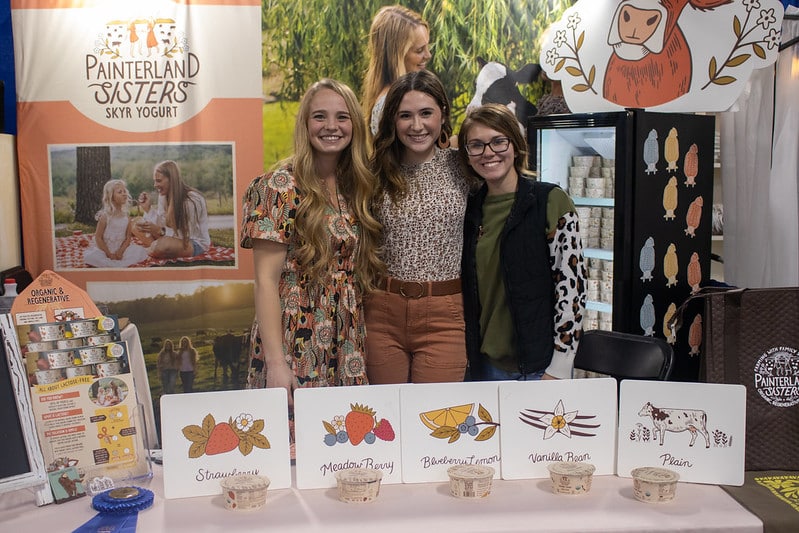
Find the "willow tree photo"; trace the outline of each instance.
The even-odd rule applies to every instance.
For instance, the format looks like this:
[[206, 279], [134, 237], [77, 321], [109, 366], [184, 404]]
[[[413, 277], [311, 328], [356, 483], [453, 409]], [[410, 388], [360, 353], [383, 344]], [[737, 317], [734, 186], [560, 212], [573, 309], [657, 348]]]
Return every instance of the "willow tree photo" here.
[[[293, 123], [298, 100], [310, 84], [322, 77], [333, 77], [347, 84], [360, 96], [363, 74], [367, 65], [366, 48], [367, 36], [373, 15], [383, 6], [398, 3], [421, 14], [429, 24], [432, 59], [428, 68], [440, 77], [453, 103], [453, 114], [457, 125], [474, 93], [476, 77], [480, 69], [478, 58], [502, 63], [512, 69], [519, 69], [528, 64], [537, 63], [540, 50], [539, 37], [543, 31], [573, 4], [574, 0], [442, 0], [389, 2], [374, 0], [351, 2], [331, 2], [327, 0], [263, 0], [263, 29], [264, 133], [265, 163], [269, 165], [290, 152]], [[518, 87], [525, 97], [534, 102], [542, 94], [542, 84], [538, 82]]]

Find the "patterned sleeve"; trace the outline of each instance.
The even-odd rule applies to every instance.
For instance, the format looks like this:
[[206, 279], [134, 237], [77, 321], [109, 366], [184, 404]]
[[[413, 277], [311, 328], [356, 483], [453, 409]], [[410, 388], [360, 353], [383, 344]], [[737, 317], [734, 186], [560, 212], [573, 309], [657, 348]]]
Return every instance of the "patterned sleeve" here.
[[253, 248], [253, 239], [264, 239], [286, 244], [290, 241], [295, 230], [294, 222], [297, 208], [300, 200], [290, 169], [282, 167], [272, 172], [255, 178], [248, 187], [242, 202], [242, 226], [240, 238], [240, 245], [244, 248]]
[[[571, 201], [562, 189], [554, 189], [550, 194], [548, 201], [549, 208], [554, 203], [559, 206], [560, 215], [554, 229], [554, 233], [550, 232], [548, 239], [551, 265], [556, 297], [554, 313], [554, 351], [552, 360], [546, 372], [554, 377], [565, 379], [572, 378], [573, 363], [582, 330], [582, 322], [585, 312], [585, 284], [586, 274], [579, 231], [579, 220]], [[565, 197], [567, 203], [563, 204], [563, 198], [553, 198], [553, 195]]]

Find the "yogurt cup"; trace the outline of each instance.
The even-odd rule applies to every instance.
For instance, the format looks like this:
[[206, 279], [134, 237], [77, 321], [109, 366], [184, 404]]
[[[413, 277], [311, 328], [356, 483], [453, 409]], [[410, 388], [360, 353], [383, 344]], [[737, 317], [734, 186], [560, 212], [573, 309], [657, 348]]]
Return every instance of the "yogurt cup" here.
[[98, 377], [107, 377], [117, 375], [122, 373], [123, 369], [122, 362], [118, 361], [108, 361], [106, 362], [98, 363], [95, 365]]
[[65, 370], [67, 378], [71, 378], [81, 376], [90, 376], [94, 375], [94, 365], [83, 365], [81, 366], [74, 366], [66, 368]]
[[481, 498], [488, 496], [491, 490], [492, 482], [495, 471], [493, 467], [476, 465], [457, 465], [449, 468], [447, 471], [450, 481], [450, 491], [453, 496], [466, 499]]
[[83, 364], [91, 364], [102, 363], [106, 361], [106, 348], [102, 346], [84, 346], [76, 350], [76, 352], [80, 358]]
[[50, 384], [55, 383], [64, 379], [63, 369], [50, 369], [48, 370], [39, 370], [35, 372], [36, 383], [40, 385]]
[[65, 368], [73, 365], [73, 361], [75, 357], [75, 351], [72, 349], [65, 349], [57, 350], [59, 349], [46, 352], [44, 353], [47, 358], [51, 369], [60, 368]]
[[549, 464], [548, 469], [550, 473], [550, 478], [552, 482], [552, 489], [554, 493], [573, 495], [584, 494], [590, 491], [592, 483], [592, 479], [595, 468], [593, 464], [582, 462], [561, 461]]
[[248, 474], [240, 474], [223, 478], [220, 483], [225, 497], [225, 508], [234, 511], [247, 511], [256, 510], [261, 508], [266, 504], [267, 491], [270, 481], [268, 477]]
[[675, 496], [677, 484], [679, 477], [678, 473], [668, 469], [657, 467], [641, 467], [632, 470], [634, 495], [637, 500], [647, 503], [665, 503], [673, 500]]
[[50, 341], [55, 341], [66, 338], [66, 329], [64, 323], [59, 322], [53, 323], [35, 324], [31, 326], [31, 335], [35, 338], [31, 339], [36, 342], [43, 341], [45, 342]]
[[574, 166], [591, 167], [594, 163], [594, 155], [576, 155], [572, 157], [572, 162]]
[[357, 468], [340, 470], [334, 474], [337, 482], [339, 500], [346, 503], [368, 503], [374, 501], [378, 496], [383, 473], [379, 469]]
[[30, 342], [25, 345], [25, 349], [26, 353], [36, 353], [50, 351], [58, 348], [57, 343], [59, 341], [48, 341], [44, 342]]
[[109, 334], [104, 334], [100, 335], [94, 335], [86, 337], [86, 343], [89, 345], [94, 346], [106, 344], [113, 342], [113, 336]]
[[64, 339], [56, 341], [56, 349], [66, 349], [75, 348], [83, 346], [83, 343], [81, 339], [72, 338], [68, 339]]
[[99, 334], [98, 323], [96, 319], [87, 319], [85, 320], [75, 320], [68, 323], [70, 331], [73, 337], [86, 337]]

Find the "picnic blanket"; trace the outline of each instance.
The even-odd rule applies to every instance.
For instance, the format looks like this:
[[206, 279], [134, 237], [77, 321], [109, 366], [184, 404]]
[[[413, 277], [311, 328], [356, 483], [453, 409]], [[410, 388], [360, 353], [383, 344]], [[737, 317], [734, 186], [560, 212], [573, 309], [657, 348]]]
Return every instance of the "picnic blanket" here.
[[[55, 242], [55, 249], [56, 255], [55, 270], [90, 268], [84, 261], [84, 252], [93, 242], [94, 234], [78, 234], [64, 237], [56, 237]], [[235, 259], [235, 249], [212, 244], [205, 253], [195, 256], [170, 259], [158, 259], [149, 257], [143, 261], [130, 266], [129, 268], [159, 267], [183, 263], [188, 264], [198, 262], [228, 262], [232, 264]]]

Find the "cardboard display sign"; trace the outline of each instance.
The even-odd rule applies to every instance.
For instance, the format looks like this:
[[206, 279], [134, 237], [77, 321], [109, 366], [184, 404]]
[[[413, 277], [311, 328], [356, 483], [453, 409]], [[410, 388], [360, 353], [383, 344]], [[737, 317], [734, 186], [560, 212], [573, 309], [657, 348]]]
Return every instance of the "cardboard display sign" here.
[[285, 389], [277, 388], [185, 394], [169, 394], [161, 397], [164, 493], [167, 499], [222, 494], [221, 479], [238, 474], [266, 475], [269, 479], [271, 489], [291, 487], [288, 424], [288, 407]]
[[500, 413], [498, 397], [498, 382], [409, 384], [401, 387], [403, 481], [407, 483], [445, 481], [449, 479], [446, 469], [459, 464], [489, 466], [495, 469], [495, 479], [500, 475]]
[[732, 385], [625, 380], [621, 383], [618, 436], [617, 475], [629, 478], [634, 467], [655, 466], [671, 469], [678, 473], [682, 482], [708, 483], [741, 486], [744, 481], [744, 461], [746, 414], [746, 388], [741, 385]]
[[396, 384], [367, 386], [308, 388], [295, 390], [295, 413], [297, 484], [298, 488], [323, 488], [336, 486], [335, 472], [348, 468], [372, 468], [382, 471], [382, 483], [398, 483], [402, 481], [402, 459], [400, 451], [401, 434], [400, 413], [400, 387]]
[[551, 463], [561, 461], [578, 461], [590, 463], [596, 467], [595, 475], [613, 474], [615, 470], [617, 395], [616, 379], [610, 378], [594, 379], [502, 382], [499, 386], [501, 429], [502, 479], [546, 478], [550, 476], [547, 466]]

